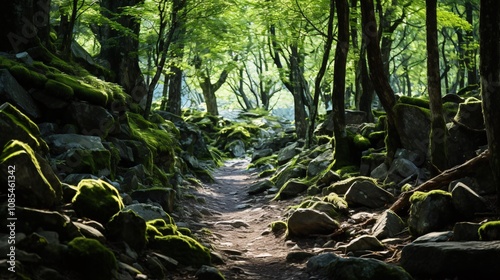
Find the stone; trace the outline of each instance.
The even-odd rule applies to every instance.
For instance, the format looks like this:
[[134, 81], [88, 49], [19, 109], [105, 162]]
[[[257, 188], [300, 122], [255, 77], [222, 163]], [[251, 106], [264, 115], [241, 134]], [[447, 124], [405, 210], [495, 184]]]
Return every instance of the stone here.
[[316, 183], [317, 186], [322, 189], [323, 188], [341, 180], [341, 178], [339, 174], [331, 170], [329, 170], [321, 177], [320, 177]]
[[491, 279], [491, 275], [500, 275], [500, 266], [498, 266], [498, 259], [500, 259], [500, 241], [492, 241], [488, 242], [482, 241], [468, 241], [466, 242], [441, 242], [411, 243], [405, 246], [402, 251], [400, 262], [403, 268], [417, 279]]
[[116, 188], [110, 184], [102, 180], [84, 179], [78, 185], [78, 191], [72, 201], [75, 210], [79, 216], [89, 218], [97, 221], [101, 223], [107, 223], [112, 216], [120, 211], [124, 206], [120, 195]]
[[275, 199], [285, 199], [292, 198], [297, 196], [301, 193], [307, 190], [309, 186], [307, 183], [300, 179], [292, 178], [284, 184], [276, 195]]
[[390, 168], [389, 167], [387, 178], [390, 182], [394, 182], [398, 183], [403, 180], [407, 178], [412, 176], [416, 176], [419, 174], [419, 170], [417, 166], [411, 161], [407, 159], [402, 158], [398, 158], [393, 161]]
[[409, 150], [418, 154], [425, 160], [428, 151], [429, 141], [429, 134], [431, 129], [430, 110], [426, 108], [419, 107], [414, 105], [399, 103], [394, 107], [397, 121], [395, 124], [399, 126], [398, 130], [402, 146]]
[[0, 103], [7, 102], [11, 103], [21, 111], [28, 116], [35, 119], [40, 118], [41, 114], [40, 110], [33, 99], [29, 94], [18, 82], [11, 74], [8, 70], [4, 69], [0, 69]]
[[266, 179], [255, 183], [249, 186], [247, 192], [250, 195], [254, 195], [262, 193], [269, 189], [273, 187], [274, 185], [271, 181]]
[[385, 180], [385, 179], [388, 175], [388, 168], [386, 164], [385, 163], [381, 163], [381, 164], [374, 168], [370, 173], [370, 177], [371, 177], [378, 180]]
[[70, 104], [68, 108], [68, 114], [70, 117], [79, 128], [81, 134], [100, 137], [101, 139], [105, 139], [108, 135], [110, 131], [114, 128], [115, 122], [113, 117], [104, 107], [90, 104], [86, 102], [75, 101]]
[[301, 164], [288, 164], [283, 167], [283, 168], [276, 172], [272, 179], [271, 179], [275, 184], [275, 186], [279, 189], [280, 189], [289, 181], [293, 178], [302, 178], [306, 177], [306, 175], [307, 167]]
[[68, 243], [68, 249], [65, 261], [66, 266], [78, 272], [86, 279], [106, 280], [113, 279], [113, 276], [117, 269], [117, 262], [113, 253], [110, 249], [107, 248], [98, 241], [91, 239], [83, 238], [79, 237], [74, 239]]
[[385, 249], [385, 247], [376, 237], [369, 235], [364, 235], [357, 237], [349, 242], [345, 247], [345, 253], [351, 252], [364, 251], [381, 251]]
[[307, 236], [313, 234], [328, 234], [332, 233], [339, 228], [339, 223], [324, 213], [315, 210], [309, 209], [296, 209], [287, 220], [288, 230], [287, 235], [290, 237], [294, 237]]
[[295, 142], [285, 147], [279, 151], [277, 160], [279, 165], [282, 165], [287, 162], [299, 153], [300, 151], [298, 142]]
[[62, 199], [62, 190], [61, 183], [53, 171], [50, 165], [43, 157], [38, 154], [27, 144], [17, 140], [13, 140], [5, 145], [0, 157], [0, 172], [1, 180], [6, 192], [15, 194], [15, 205], [35, 208], [50, 209], [59, 204]]
[[350, 188], [355, 182], [363, 182], [367, 181], [370, 182], [375, 183], [375, 180], [373, 178], [360, 176], [355, 176], [357, 177], [353, 177], [342, 180], [334, 183], [327, 187], [322, 190], [322, 195], [327, 195], [331, 193], [335, 193], [339, 195], [344, 195]]
[[0, 133], [0, 147], [4, 147], [9, 142], [14, 139], [18, 140], [29, 145], [34, 151], [44, 155], [48, 153], [49, 149], [45, 141], [41, 138], [41, 134], [39, 129], [35, 123], [29, 119], [29, 117], [23, 113], [13, 105], [9, 103], [3, 103], [0, 107], [0, 131], [4, 132], [8, 131], [10, 133]]
[[144, 203], [138, 203], [126, 206], [123, 210], [125, 211], [127, 210], [131, 210], [141, 217], [147, 222], [148, 221], [159, 219], [163, 219], [164, 220], [168, 223], [172, 223], [172, 219], [168, 213], [164, 211], [161, 207], [159, 207]]
[[357, 280], [371, 280], [375, 279], [394, 280], [413, 280], [412, 276], [402, 268], [399, 266], [388, 264], [379, 260], [367, 258], [357, 258], [354, 257], [350, 258], [339, 258], [338, 261], [331, 263], [328, 268], [328, 279]]
[[417, 238], [412, 242], [417, 243], [436, 242], [444, 242], [449, 241], [452, 237], [454, 232], [450, 231], [444, 231], [442, 232], [431, 232], [421, 236]]
[[152, 252], [151, 254], [155, 257], [162, 263], [164, 267], [170, 270], [171, 270], [175, 269], [178, 265], [178, 261], [177, 261], [174, 259], [164, 255], [156, 252]]
[[222, 280], [226, 279], [224, 277], [219, 270], [214, 267], [205, 265], [202, 265], [198, 270], [195, 275], [197, 280]]
[[345, 112], [345, 118], [346, 124], [361, 124], [367, 122], [367, 116], [366, 112], [356, 110], [352, 110], [346, 109]]
[[373, 235], [380, 240], [394, 237], [401, 233], [405, 229], [406, 225], [404, 221], [394, 212], [391, 210], [385, 210], [378, 218], [371, 230]]
[[309, 273], [313, 273], [322, 275], [327, 273], [327, 270], [330, 265], [330, 264], [334, 263], [340, 259], [341, 257], [333, 253], [323, 253], [312, 257], [308, 260], [306, 268]]
[[237, 158], [244, 157], [246, 152], [245, 145], [245, 144], [242, 140], [238, 139], [233, 141], [232, 141], [228, 144], [227, 144], [225, 148], [229, 150], [232, 154], [233, 156]]
[[107, 228], [106, 236], [114, 242], [123, 242], [125, 243], [138, 253], [142, 252], [146, 245], [146, 223], [143, 219], [130, 209], [125, 211], [121, 211], [112, 217], [110, 221], [107, 223], [106, 230]]
[[286, 262], [293, 263], [301, 263], [314, 256], [316, 256], [314, 254], [309, 252], [303, 251], [292, 251], [294, 252], [289, 252], [286, 257]]
[[228, 220], [226, 221], [221, 221], [217, 222], [214, 224], [215, 226], [220, 225], [227, 225], [231, 226], [235, 228], [246, 227], [244, 228], [249, 228], [250, 226], [247, 222], [240, 220]]
[[203, 265], [210, 265], [210, 253], [208, 249], [192, 238], [187, 236], [170, 235], [166, 236], [156, 236], [149, 241], [149, 248], [153, 250], [157, 250], [163, 254], [174, 259], [184, 266], [192, 266], [196, 268], [200, 267]]
[[60, 237], [61, 241], [70, 240], [76, 237], [80, 237], [83, 235], [78, 230], [78, 229], [71, 221], [69, 217], [60, 213], [55, 211], [41, 210], [30, 208], [20, 207], [16, 207], [16, 218], [18, 218], [18, 222], [16, 224], [16, 231], [28, 233], [34, 232], [40, 229], [57, 232]]
[[474, 130], [481, 130], [485, 128], [481, 101], [476, 99], [476, 101], [467, 101], [463, 103], [460, 103], [459, 108], [456, 115], [454, 119], [456, 122]]
[[111, 153], [103, 145], [100, 137], [74, 134], [56, 134], [45, 137], [45, 139], [50, 146], [51, 152], [60, 162], [56, 167], [58, 172], [67, 174], [72, 173], [88, 173], [100, 176], [108, 176], [112, 173], [111, 162]]
[[333, 154], [334, 154], [332, 150], [328, 149], [313, 159], [309, 164], [307, 168], [307, 174], [309, 177], [313, 177], [317, 175], [328, 168], [329, 165], [334, 161]]
[[481, 224], [477, 223], [467, 222], [459, 222], [454, 225], [453, 230], [453, 235], [452, 240], [455, 241], [479, 241], [479, 236], [478, 232], [481, 225]]
[[89, 225], [83, 223], [77, 222], [73, 222], [73, 223], [76, 227], [81, 232], [84, 237], [94, 239], [99, 241], [104, 244], [106, 242], [106, 238], [102, 232], [95, 228]]
[[452, 196], [452, 202], [459, 215], [467, 219], [471, 219], [476, 215], [485, 213], [492, 212], [489, 208], [485, 199], [477, 194], [473, 190], [463, 183], [459, 182], [455, 186], [451, 192]]
[[485, 241], [500, 240], [500, 221], [489, 221], [484, 223], [483, 223], [478, 230], [479, 240]]
[[91, 174], [83, 174], [73, 173], [71, 174], [70, 174], [64, 178], [63, 183], [76, 186], [77, 184], [78, 186], [79, 182], [85, 179], [92, 179], [97, 180], [100, 178], [96, 176]]
[[450, 224], [455, 220], [451, 194], [440, 190], [435, 190], [427, 193], [416, 191], [410, 198], [411, 205], [410, 208], [410, 212], [408, 220], [408, 226], [412, 236], [417, 237], [433, 231], [437, 231], [441, 230]]
[[345, 195], [345, 199], [350, 206], [358, 205], [368, 207], [373, 209], [382, 207], [390, 203], [394, 200], [394, 196], [392, 194], [376, 185], [373, 181], [355, 181], [351, 186]]
[[274, 153], [273, 149], [269, 148], [265, 148], [263, 149], [254, 149], [253, 154], [252, 152], [252, 157], [251, 161], [254, 162], [258, 160], [259, 159], [270, 156]]
[[486, 134], [485, 130], [472, 130], [458, 123], [453, 122], [447, 124], [449, 135], [447, 139], [447, 152], [449, 164], [451, 166], [459, 165], [472, 158], [476, 156], [476, 151], [479, 147], [483, 145], [487, 145], [487, 141]]
[[175, 205], [175, 196], [176, 192], [171, 188], [165, 188], [155, 187], [153, 188], [136, 190], [131, 193], [132, 199], [136, 200], [141, 203], [155, 202], [159, 204], [167, 213], [172, 213]]

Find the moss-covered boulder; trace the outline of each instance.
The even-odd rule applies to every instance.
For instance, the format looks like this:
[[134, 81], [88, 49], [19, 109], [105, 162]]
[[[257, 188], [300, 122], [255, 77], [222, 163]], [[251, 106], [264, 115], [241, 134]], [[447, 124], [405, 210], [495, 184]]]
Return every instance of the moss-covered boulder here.
[[309, 186], [308, 182], [302, 179], [294, 178], [292, 178], [284, 184], [276, 195], [274, 199], [278, 200], [292, 198], [297, 196], [301, 193], [307, 190]]
[[104, 246], [100, 242], [93, 239], [81, 238], [76, 238], [68, 243], [68, 249], [66, 255], [65, 262], [68, 268], [78, 272], [85, 279], [105, 280], [116, 279], [117, 261], [112, 251]]
[[25, 115], [10, 103], [5, 103], [0, 106], [0, 131], [9, 133], [0, 133], [0, 147], [4, 147], [5, 144], [13, 139], [16, 139], [29, 145], [34, 151], [42, 154], [43, 155], [49, 151], [48, 146], [41, 137], [39, 127]]
[[35, 88], [42, 89], [47, 81], [47, 77], [45, 75], [29, 69], [19, 64], [9, 68], [9, 70], [19, 83], [24, 85], [25, 88]]
[[430, 110], [419, 106], [402, 103], [398, 103], [394, 108], [397, 120], [396, 123], [400, 132], [401, 143], [404, 148], [418, 153], [423, 159], [427, 154], [430, 129]]
[[17, 206], [22, 206], [46, 209], [51, 208], [60, 203], [62, 199], [62, 190], [61, 183], [53, 171], [49, 163], [42, 157], [34, 152], [34, 150], [27, 144], [16, 140], [12, 140], [5, 145], [0, 157], [0, 181], [4, 187], [3, 193], [11, 194], [15, 194], [15, 201]]
[[113, 240], [113, 242], [123, 242], [130, 246], [134, 250], [139, 253], [145, 248], [147, 240], [146, 237], [146, 223], [143, 218], [142, 218], [132, 211], [128, 210], [126, 211], [121, 211], [112, 217], [106, 226], [107, 234], [106, 234], [109, 240]]
[[147, 228], [147, 235], [150, 239], [154, 239], [155, 236], [159, 236], [178, 235], [178, 229], [172, 219], [169, 223], [163, 219], [154, 219], [156, 220], [151, 220], [146, 222]]
[[117, 189], [110, 184], [102, 180], [84, 179], [78, 185], [78, 191], [72, 201], [74, 208], [78, 215], [92, 219], [102, 223], [107, 223], [112, 216], [123, 209], [124, 205]]
[[4, 102], [9, 102], [13, 104], [23, 112], [32, 118], [38, 118], [41, 116], [41, 112], [32, 97], [8, 71], [4, 69], [0, 69], [0, 104]]
[[65, 100], [65, 101], [69, 100], [74, 97], [74, 92], [72, 88], [69, 86], [65, 84], [52, 79], [48, 79], [45, 84], [44, 88], [47, 95], [60, 99]]
[[410, 214], [408, 220], [408, 224], [409, 230], [413, 237], [417, 237], [433, 231], [437, 231], [442, 230], [455, 221], [455, 211], [453, 207], [451, 193], [440, 190], [434, 190], [426, 193], [418, 191], [413, 194], [410, 198], [411, 205], [410, 210]]
[[290, 237], [295, 237], [306, 236], [314, 234], [330, 234], [339, 228], [339, 223], [326, 214], [315, 210], [309, 209], [298, 209], [294, 211], [287, 221], [287, 229], [288, 227], [287, 236]]
[[211, 261], [210, 253], [208, 249], [192, 238], [187, 236], [171, 235], [166, 236], [157, 236], [150, 240], [149, 247], [154, 250], [159, 250], [163, 254], [177, 260], [181, 264], [187, 266], [199, 267], [203, 265], [210, 265]]
[[150, 201], [158, 203], [166, 212], [171, 213], [173, 212], [175, 203], [175, 196], [176, 192], [172, 188], [162, 187], [152, 187], [154, 188], [142, 189], [133, 191], [131, 194], [132, 199], [136, 200], [142, 203], [146, 203]]
[[111, 99], [107, 92], [103, 89], [99, 89], [89, 84], [83, 80], [75, 77], [60, 73], [55, 73], [48, 75], [48, 79], [49, 78], [72, 88], [75, 97], [82, 101], [86, 101], [93, 104], [102, 106], [106, 106]]
[[500, 240], [500, 221], [490, 221], [481, 225], [479, 229], [478, 230], [479, 239], [482, 241], [487, 241]]
[[68, 114], [73, 121], [73, 123], [77, 125], [81, 133], [80, 134], [97, 136], [105, 139], [108, 135], [115, 127], [115, 122], [113, 117], [106, 109], [101, 106], [94, 105], [83, 102], [72, 102], [68, 108]]

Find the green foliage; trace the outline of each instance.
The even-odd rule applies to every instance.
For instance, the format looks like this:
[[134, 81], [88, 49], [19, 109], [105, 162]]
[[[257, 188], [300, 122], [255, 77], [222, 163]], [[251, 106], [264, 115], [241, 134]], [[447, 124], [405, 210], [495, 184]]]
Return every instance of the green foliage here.
[[93, 239], [89, 239], [81, 237], [77, 237], [68, 243], [68, 247], [65, 259], [67, 266], [78, 272], [86, 279], [106, 280], [113, 279], [117, 268], [117, 263], [113, 252], [104, 246], [98, 241]]
[[107, 223], [111, 217], [120, 211], [124, 206], [120, 195], [117, 189], [110, 184], [102, 180], [84, 179], [78, 185], [78, 191], [72, 201], [74, 208], [78, 215], [92, 219], [102, 223]]

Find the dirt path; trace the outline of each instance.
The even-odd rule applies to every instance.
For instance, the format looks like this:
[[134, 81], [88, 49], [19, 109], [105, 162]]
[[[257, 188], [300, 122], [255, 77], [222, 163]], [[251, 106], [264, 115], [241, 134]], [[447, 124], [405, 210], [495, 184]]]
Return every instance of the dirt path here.
[[198, 191], [197, 197], [202, 197], [207, 201], [202, 210], [203, 215], [200, 221], [210, 232], [208, 240], [223, 257], [225, 263], [216, 267], [224, 274], [227, 280], [240, 279], [255, 279], [264, 280], [277, 279], [295, 280], [310, 279], [304, 269], [305, 263], [297, 264], [286, 262], [286, 257], [289, 252], [299, 249], [298, 245], [290, 241], [286, 242], [283, 235], [278, 237], [269, 232], [269, 224], [274, 221], [280, 220], [286, 207], [294, 202], [276, 202], [263, 195], [249, 196], [246, 191], [251, 184], [259, 180], [256, 173], [247, 170], [248, 160], [242, 159], [234, 159], [226, 162], [224, 166], [214, 172], [215, 183], [206, 185]]

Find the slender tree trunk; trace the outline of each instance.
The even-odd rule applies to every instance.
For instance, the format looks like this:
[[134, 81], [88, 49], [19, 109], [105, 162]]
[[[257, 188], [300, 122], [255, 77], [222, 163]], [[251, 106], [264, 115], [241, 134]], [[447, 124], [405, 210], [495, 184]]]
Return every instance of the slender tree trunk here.
[[[473, 31], [471, 30], [466, 32], [466, 46], [467, 46], [465, 62], [467, 69], [467, 75], [468, 85], [478, 85], [477, 73], [477, 69], [476, 56], [477, 49], [473, 45], [475, 44], [474, 40]], [[465, 6], [466, 15], [466, 19], [473, 27], [473, 5], [470, 1], [466, 1]]]
[[295, 124], [297, 136], [300, 139], [306, 139], [307, 135], [307, 113], [304, 106], [307, 106], [307, 102], [305, 98], [305, 87], [304, 83], [303, 74], [301, 70], [301, 58], [296, 43], [290, 46], [291, 51], [290, 56], [290, 75], [289, 73], [292, 89], [292, 93], [294, 101]]
[[334, 151], [335, 167], [341, 167], [347, 165], [350, 161], [348, 141], [345, 129], [346, 122], [345, 119], [345, 82], [347, 58], [349, 47], [349, 8], [347, 0], [336, 0], [337, 15], [338, 21], [338, 39], [335, 54], [334, 73], [333, 90], [332, 95], [334, 134], [335, 143]]
[[359, 98], [358, 108], [367, 114], [367, 122], [374, 122], [374, 117], [372, 111], [372, 106], [374, 94], [374, 90], [372, 82], [369, 73], [368, 69], [366, 55], [367, 57], [366, 48], [366, 44], [363, 38], [362, 46], [360, 54], [360, 59], [359, 63], [362, 89], [361, 94]]
[[387, 151], [386, 164], [390, 164], [394, 158], [395, 153], [397, 148], [401, 147], [401, 142], [399, 136], [394, 110], [393, 109], [396, 103], [395, 95], [389, 83], [388, 79], [384, 74], [383, 66], [378, 37], [377, 28], [374, 10], [373, 0], [361, 0], [362, 20], [363, 32], [367, 42], [367, 54], [370, 73], [370, 77], [373, 83], [374, 88], [387, 115], [387, 134], [386, 139]]
[[170, 76], [168, 88], [168, 100], [166, 106], [166, 110], [171, 113], [180, 117], [181, 113], [182, 87], [183, 75], [183, 70], [174, 64], [170, 69], [171, 74]]
[[[481, 89], [483, 109], [490, 155], [490, 165], [493, 172], [495, 183], [497, 187], [497, 201], [500, 202], [500, 121], [500, 87], [500, 20], [500, 2], [496, 0], [481, 0], [480, 5], [480, 61], [481, 83]], [[500, 211], [500, 203], [497, 203], [498, 210]]]
[[437, 0], [426, 0], [426, 25], [427, 47], [427, 68], [428, 92], [430, 101], [431, 121], [430, 143], [429, 150], [431, 164], [435, 166], [438, 170], [445, 170], [448, 166], [446, 148], [446, 139], [447, 131], [443, 113], [441, 97], [441, 84], [439, 64], [438, 35], [437, 37]]

